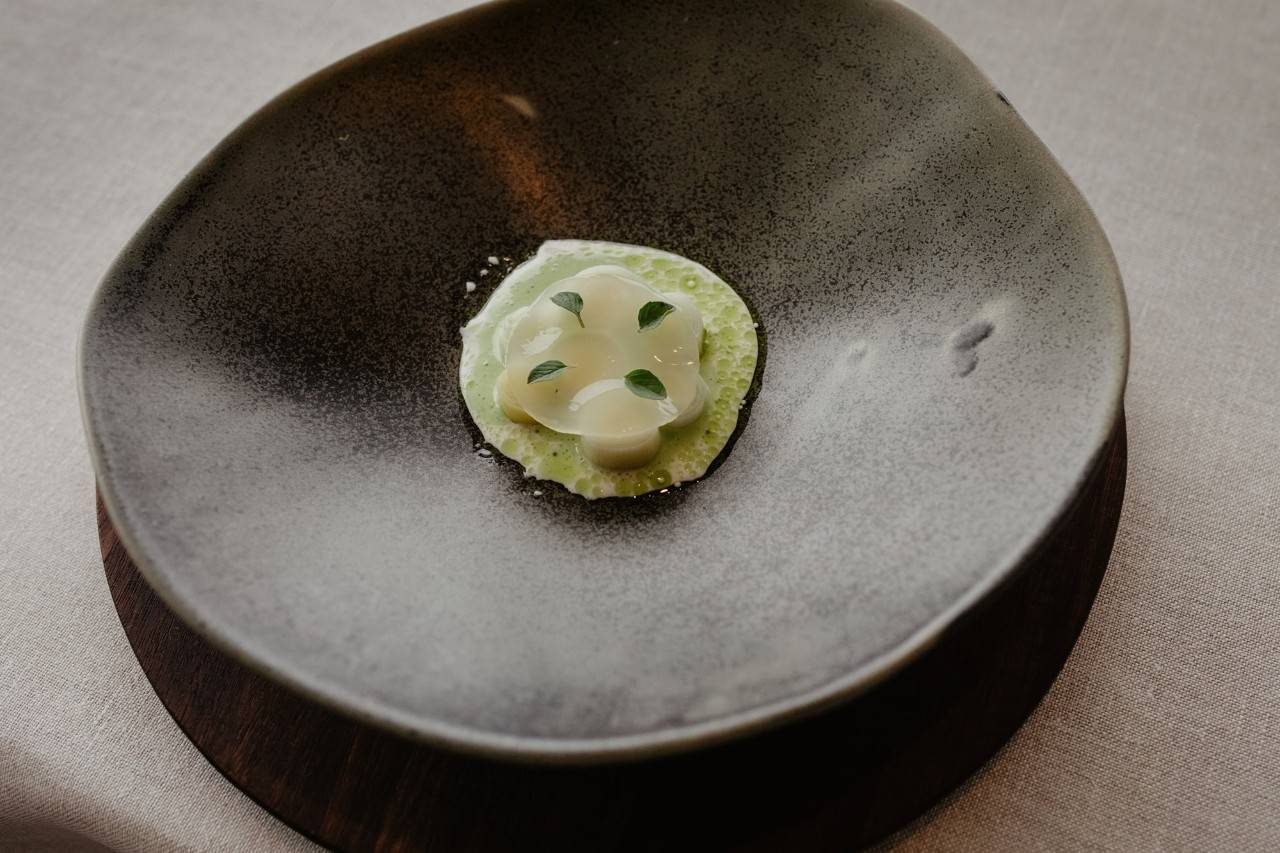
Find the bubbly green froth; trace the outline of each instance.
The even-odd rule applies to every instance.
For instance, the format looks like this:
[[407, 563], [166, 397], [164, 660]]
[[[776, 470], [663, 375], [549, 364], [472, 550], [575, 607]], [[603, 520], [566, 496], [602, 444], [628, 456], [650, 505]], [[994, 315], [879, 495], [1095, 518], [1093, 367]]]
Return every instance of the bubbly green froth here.
[[[460, 379], [467, 408], [488, 443], [523, 466], [530, 477], [556, 481], [583, 497], [635, 496], [701, 477], [731, 437], [755, 371], [758, 345], [755, 327], [744, 301], [722, 280], [703, 266], [676, 255], [643, 247], [591, 241], [552, 241], [542, 244], [534, 258], [514, 270], [495, 291], [479, 314], [464, 327]], [[540, 425], [515, 424], [505, 417], [495, 399], [494, 388], [502, 367], [494, 334], [505, 317], [529, 305], [549, 286], [586, 268], [610, 263], [627, 268], [661, 292], [681, 292], [693, 300], [701, 313], [705, 330], [700, 372], [711, 391], [700, 418], [680, 430], [662, 430], [662, 446], [656, 457], [642, 468], [613, 472], [599, 468], [583, 456], [577, 436], [562, 434]]]

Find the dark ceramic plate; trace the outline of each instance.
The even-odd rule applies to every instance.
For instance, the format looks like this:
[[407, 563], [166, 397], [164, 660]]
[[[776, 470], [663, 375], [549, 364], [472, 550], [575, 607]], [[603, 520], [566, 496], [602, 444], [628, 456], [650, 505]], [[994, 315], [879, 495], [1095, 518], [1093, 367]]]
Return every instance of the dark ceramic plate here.
[[[113, 520], [145, 576], [182, 617], [238, 658], [326, 703], [395, 730], [473, 750], [548, 760], [585, 760], [677, 750], [760, 727], [858, 692], [910, 659], [1011, 573], [1067, 507], [1116, 422], [1126, 373], [1127, 324], [1121, 284], [1106, 241], [1082, 197], [1010, 106], [951, 43], [910, 11], [881, 2], [689, 2], [503, 3], [481, 7], [382, 43], [299, 84], [256, 114], [208, 156], [149, 220], [106, 277], [87, 321], [80, 357], [83, 405], [98, 477]], [[481, 454], [456, 387], [460, 328], [499, 278], [477, 276], [489, 255], [523, 260], [546, 238], [607, 239], [668, 249], [708, 265], [735, 285], [756, 311], [767, 346], [755, 401], [722, 465], [702, 481], [647, 499], [587, 502]]]

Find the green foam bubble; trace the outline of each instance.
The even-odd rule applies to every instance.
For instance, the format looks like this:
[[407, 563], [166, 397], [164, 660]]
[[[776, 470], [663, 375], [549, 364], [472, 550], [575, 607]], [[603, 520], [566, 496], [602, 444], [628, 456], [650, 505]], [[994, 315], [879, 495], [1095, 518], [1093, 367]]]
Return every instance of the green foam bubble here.
[[[534, 258], [514, 270], [495, 291], [479, 314], [463, 330], [464, 345], [460, 368], [460, 381], [466, 406], [487, 442], [539, 479], [554, 481], [587, 498], [639, 495], [699, 478], [721, 452], [736, 427], [739, 412], [754, 376], [758, 353], [757, 335], [748, 307], [727, 283], [701, 265], [679, 256], [646, 247], [591, 241], [552, 241], [542, 244]], [[712, 392], [701, 416], [691, 424], [679, 430], [662, 430], [663, 444], [656, 457], [644, 467], [628, 471], [610, 471], [597, 467], [582, 454], [578, 437], [559, 433], [542, 426], [511, 423], [494, 400], [494, 387], [503, 367], [495, 352], [494, 333], [500, 323], [513, 312], [529, 306], [547, 287], [586, 268], [607, 263], [626, 267], [661, 292], [680, 292], [693, 299], [702, 315], [706, 337], [699, 371]]]

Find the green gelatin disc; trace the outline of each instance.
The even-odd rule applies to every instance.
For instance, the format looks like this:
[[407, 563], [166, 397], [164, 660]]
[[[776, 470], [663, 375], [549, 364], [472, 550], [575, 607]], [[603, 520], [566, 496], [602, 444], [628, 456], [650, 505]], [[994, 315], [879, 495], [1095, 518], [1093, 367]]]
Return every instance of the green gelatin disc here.
[[[746, 305], [727, 283], [701, 265], [675, 254], [644, 247], [596, 241], [561, 240], [545, 242], [533, 258], [519, 266], [499, 285], [480, 312], [464, 327], [459, 379], [468, 411], [488, 443], [524, 467], [529, 476], [557, 482], [585, 498], [635, 496], [700, 478], [724, 448], [733, 431], [756, 369], [758, 344], [754, 322]], [[678, 293], [692, 299], [701, 313], [705, 332], [699, 371], [710, 392], [700, 417], [680, 429], [663, 429], [661, 449], [647, 465], [633, 470], [615, 471], [599, 468], [584, 456], [578, 436], [562, 434], [541, 425], [513, 423], [504, 415], [496, 399], [495, 384], [504, 367], [506, 338], [511, 333], [515, 313], [531, 305], [547, 288], [586, 269], [603, 265], [623, 266], [662, 293]]]

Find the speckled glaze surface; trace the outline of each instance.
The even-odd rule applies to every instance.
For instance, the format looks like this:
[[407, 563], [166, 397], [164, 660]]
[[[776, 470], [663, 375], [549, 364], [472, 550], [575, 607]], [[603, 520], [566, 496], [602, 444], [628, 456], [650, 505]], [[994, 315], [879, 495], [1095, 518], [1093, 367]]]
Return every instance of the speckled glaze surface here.
[[[432, 24], [348, 58], [272, 101], [212, 152], [149, 220], [108, 274], [88, 318], [80, 351], [83, 410], [103, 497], [130, 552], [151, 583], [185, 620], [243, 660], [323, 701], [396, 730], [473, 750], [543, 760], [594, 760], [680, 749], [760, 727], [862, 690], [909, 659], [1010, 573], [1067, 507], [1117, 419], [1126, 371], [1128, 321], [1111, 250], [1085, 202], [1016, 113], [947, 38], [901, 6], [878, 2], [689, 2], [496, 3]], [[523, 260], [544, 240], [566, 237], [651, 245], [700, 261], [732, 281], [761, 322], [758, 394], [731, 450], [707, 478], [664, 496], [592, 502], [524, 479], [517, 465], [481, 456], [457, 387], [460, 329], [501, 275], [478, 276], [490, 256]]]

